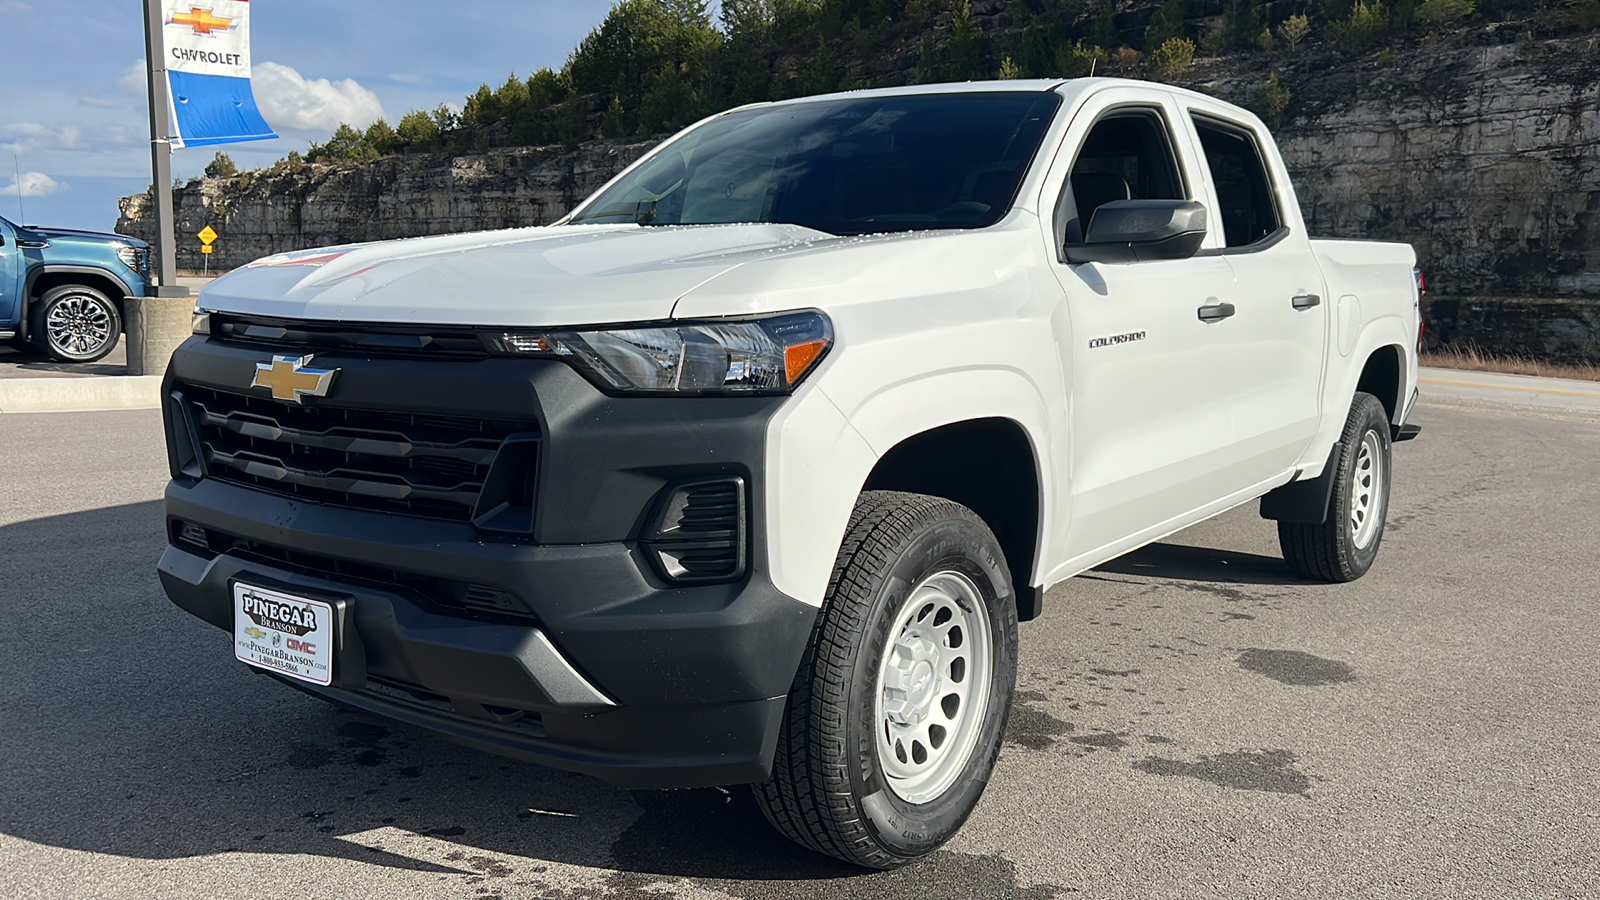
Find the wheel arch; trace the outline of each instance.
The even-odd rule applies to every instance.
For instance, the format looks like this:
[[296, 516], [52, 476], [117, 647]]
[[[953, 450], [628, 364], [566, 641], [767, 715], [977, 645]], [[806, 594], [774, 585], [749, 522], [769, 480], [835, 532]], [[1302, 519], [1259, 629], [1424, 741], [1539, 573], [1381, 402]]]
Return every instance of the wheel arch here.
[[1041, 526], [1042, 494], [1039, 461], [1026, 429], [1016, 420], [1000, 417], [985, 417], [948, 423], [905, 437], [882, 455], [867, 477], [863, 490], [895, 490], [941, 497], [966, 506], [986, 522], [1002, 548], [1016, 590], [1019, 620], [1030, 620], [1039, 616], [1043, 591], [1033, 586], [1033, 573], [1037, 563]]
[[39, 267], [29, 274], [23, 297], [20, 328], [25, 338], [30, 327], [31, 307], [40, 300], [50, 291], [63, 286], [76, 285], [92, 288], [106, 295], [116, 307], [125, 329], [127, 318], [125, 299], [133, 293], [124, 281], [108, 270], [86, 266], [47, 265]]
[[1385, 344], [1375, 348], [1368, 354], [1358, 377], [1353, 393], [1361, 392], [1372, 394], [1381, 402], [1390, 422], [1395, 425], [1400, 425], [1405, 409], [1404, 393], [1407, 382], [1405, 349], [1395, 344]]

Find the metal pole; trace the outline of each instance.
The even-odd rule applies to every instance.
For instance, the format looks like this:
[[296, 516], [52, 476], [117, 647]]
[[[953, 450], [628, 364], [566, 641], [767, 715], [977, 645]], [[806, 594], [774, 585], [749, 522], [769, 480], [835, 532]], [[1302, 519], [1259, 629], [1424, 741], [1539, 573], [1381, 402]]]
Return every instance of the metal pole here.
[[184, 297], [189, 295], [189, 288], [177, 286], [174, 205], [172, 196], [169, 130], [169, 105], [163, 33], [164, 24], [160, 0], [144, 0], [148, 76], [152, 170], [152, 192], [155, 203], [155, 220], [156, 242], [153, 269], [160, 286], [148, 287], [148, 295], [158, 297]]

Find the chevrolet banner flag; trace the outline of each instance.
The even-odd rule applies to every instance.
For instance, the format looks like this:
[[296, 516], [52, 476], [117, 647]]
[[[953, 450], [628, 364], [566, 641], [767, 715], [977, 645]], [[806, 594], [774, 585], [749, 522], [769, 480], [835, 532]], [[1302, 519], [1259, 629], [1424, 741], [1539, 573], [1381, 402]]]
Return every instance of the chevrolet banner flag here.
[[257, 108], [250, 82], [249, 0], [163, 0], [165, 57], [176, 133], [171, 143], [176, 147], [210, 145], [276, 138]]

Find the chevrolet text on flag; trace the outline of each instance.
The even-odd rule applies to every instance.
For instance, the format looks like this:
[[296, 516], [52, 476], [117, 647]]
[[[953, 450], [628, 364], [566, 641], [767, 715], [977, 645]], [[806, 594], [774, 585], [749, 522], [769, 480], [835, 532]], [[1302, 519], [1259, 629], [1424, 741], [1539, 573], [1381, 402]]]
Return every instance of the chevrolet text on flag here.
[[176, 131], [173, 146], [200, 146], [276, 138], [259, 111], [250, 86], [249, 0], [163, 0], [166, 61]]

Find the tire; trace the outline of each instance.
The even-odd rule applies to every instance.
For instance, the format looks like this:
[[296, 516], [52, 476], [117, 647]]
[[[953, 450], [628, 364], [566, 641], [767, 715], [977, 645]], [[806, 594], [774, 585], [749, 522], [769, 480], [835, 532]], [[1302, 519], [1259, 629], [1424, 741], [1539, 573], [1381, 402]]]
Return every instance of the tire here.
[[1277, 523], [1283, 556], [1295, 571], [1306, 578], [1337, 583], [1351, 582], [1363, 576], [1375, 561], [1384, 531], [1391, 484], [1391, 431], [1386, 411], [1379, 400], [1368, 393], [1355, 394], [1337, 453], [1337, 472], [1326, 520], [1320, 525], [1283, 522]]
[[753, 787], [759, 806], [777, 830], [804, 847], [871, 869], [894, 869], [928, 855], [953, 836], [976, 806], [993, 770], [1009, 714], [1017, 666], [1017, 616], [1015, 596], [1002, 551], [987, 525], [968, 508], [940, 498], [896, 492], [867, 492], [857, 503], [835, 566], [824, 603], [788, 699], [771, 779]]
[[49, 290], [33, 305], [30, 324], [32, 339], [39, 350], [56, 360], [69, 363], [92, 363], [105, 357], [117, 346], [122, 330], [122, 322], [118, 308], [106, 295], [95, 289], [79, 285], [66, 285]]

